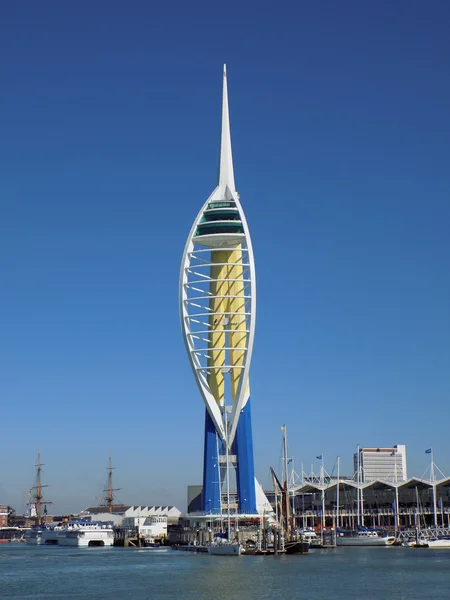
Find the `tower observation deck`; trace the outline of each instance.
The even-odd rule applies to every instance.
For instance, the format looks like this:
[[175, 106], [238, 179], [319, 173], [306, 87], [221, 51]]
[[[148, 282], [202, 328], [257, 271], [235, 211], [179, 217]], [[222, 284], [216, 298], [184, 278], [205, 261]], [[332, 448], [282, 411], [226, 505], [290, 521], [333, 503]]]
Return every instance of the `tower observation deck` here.
[[[205, 514], [217, 515], [232, 510], [240, 514], [257, 515], [250, 405], [249, 373], [254, 337], [256, 304], [254, 259], [249, 230], [235, 185], [231, 143], [226, 66], [223, 69], [223, 86], [222, 120], [219, 175], [216, 187], [199, 212], [189, 233], [182, 260], [180, 278], [180, 314], [183, 337], [194, 376], [205, 405], [205, 427], [202, 507]], [[231, 494], [224, 494], [226, 476], [232, 488]]]

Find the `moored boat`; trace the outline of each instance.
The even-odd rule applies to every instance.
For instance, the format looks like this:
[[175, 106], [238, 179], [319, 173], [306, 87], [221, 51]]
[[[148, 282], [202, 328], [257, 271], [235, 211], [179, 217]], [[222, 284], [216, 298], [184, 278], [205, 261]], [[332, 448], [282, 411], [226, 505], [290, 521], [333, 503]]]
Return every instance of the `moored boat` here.
[[437, 538], [435, 539], [429, 539], [428, 538], [427, 543], [430, 548], [445, 548], [450, 549], [450, 539], [448, 538]]
[[58, 533], [58, 544], [62, 546], [76, 546], [80, 547], [101, 546], [112, 546], [114, 542], [114, 533], [112, 528], [102, 523], [87, 521], [74, 521], [68, 523], [66, 527], [62, 528]]
[[308, 541], [300, 540], [298, 541], [289, 541], [285, 543], [284, 549], [286, 554], [305, 554], [309, 552], [310, 545]]
[[305, 528], [298, 531], [298, 535], [299, 535], [302, 541], [307, 542], [310, 547], [317, 547], [321, 545], [321, 540], [313, 528]]
[[336, 539], [337, 546], [389, 546], [395, 543], [395, 536], [379, 536], [377, 532], [368, 530], [369, 531], [361, 531], [345, 533], [339, 532]]
[[59, 533], [62, 528], [56, 526], [54, 527], [49, 527], [42, 525], [41, 526], [37, 526], [27, 530], [24, 537], [27, 544], [36, 545], [57, 545], [59, 541]]
[[402, 546], [406, 547], [415, 548], [427, 548], [429, 547], [429, 543], [427, 539], [423, 538], [419, 538], [419, 539], [406, 540], [402, 542]]
[[213, 555], [232, 556], [238, 556], [241, 554], [242, 548], [241, 544], [223, 539], [224, 538], [216, 538], [212, 543], [207, 546], [207, 550], [209, 554]]

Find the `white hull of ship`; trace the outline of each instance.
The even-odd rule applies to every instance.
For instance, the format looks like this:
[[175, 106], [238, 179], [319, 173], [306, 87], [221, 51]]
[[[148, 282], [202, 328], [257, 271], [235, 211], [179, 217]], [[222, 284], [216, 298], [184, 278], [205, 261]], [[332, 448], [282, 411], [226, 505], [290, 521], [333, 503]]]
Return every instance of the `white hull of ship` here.
[[59, 545], [64, 546], [75, 546], [79, 547], [98, 546], [112, 546], [114, 541], [114, 535], [112, 530], [101, 529], [97, 531], [93, 530], [89, 531], [80, 531], [72, 530], [60, 532], [59, 539]]
[[47, 531], [43, 530], [45, 531], [25, 533], [25, 540], [27, 544], [36, 545], [54, 545], [58, 544], [59, 540], [58, 531]]
[[26, 535], [25, 534], [25, 539], [27, 544], [34, 545], [40, 545], [44, 543], [45, 542], [42, 542], [41, 536], [36, 536], [30, 537]]

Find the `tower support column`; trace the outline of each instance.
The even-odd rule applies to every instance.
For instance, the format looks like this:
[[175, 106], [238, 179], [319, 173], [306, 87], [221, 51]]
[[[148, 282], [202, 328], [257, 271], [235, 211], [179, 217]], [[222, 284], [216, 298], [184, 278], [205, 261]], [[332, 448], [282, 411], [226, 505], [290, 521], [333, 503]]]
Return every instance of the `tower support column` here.
[[239, 504], [239, 512], [242, 514], [257, 514], [254, 466], [253, 449], [251, 419], [250, 398], [240, 413], [234, 444], [234, 451], [237, 457], [237, 485]]
[[205, 411], [205, 427], [204, 450], [203, 488], [203, 496], [202, 500], [203, 510], [204, 514], [220, 514], [221, 510], [221, 505], [220, 476], [218, 440], [215, 426], [211, 418], [207, 409]]

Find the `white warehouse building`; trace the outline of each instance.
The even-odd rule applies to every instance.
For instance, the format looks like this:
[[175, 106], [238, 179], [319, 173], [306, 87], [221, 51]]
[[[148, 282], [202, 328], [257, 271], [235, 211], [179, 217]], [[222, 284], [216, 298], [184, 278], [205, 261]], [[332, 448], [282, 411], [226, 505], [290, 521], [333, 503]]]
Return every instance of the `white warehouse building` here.
[[108, 509], [104, 506], [88, 507], [78, 515], [81, 518], [104, 522], [113, 522], [115, 526], [134, 527], [142, 527], [147, 519], [153, 517], [164, 517], [166, 524], [177, 524], [181, 513], [175, 506], [141, 506], [119, 505], [113, 505], [111, 513], [105, 511]]

